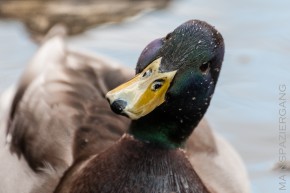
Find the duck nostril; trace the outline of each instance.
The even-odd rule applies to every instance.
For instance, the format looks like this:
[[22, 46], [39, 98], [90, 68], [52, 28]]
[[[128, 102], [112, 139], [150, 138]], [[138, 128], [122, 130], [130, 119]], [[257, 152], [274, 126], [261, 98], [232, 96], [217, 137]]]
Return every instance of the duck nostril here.
[[127, 105], [127, 102], [123, 100], [117, 100], [113, 102], [110, 106], [113, 112], [118, 113], [116, 114], [121, 114]]

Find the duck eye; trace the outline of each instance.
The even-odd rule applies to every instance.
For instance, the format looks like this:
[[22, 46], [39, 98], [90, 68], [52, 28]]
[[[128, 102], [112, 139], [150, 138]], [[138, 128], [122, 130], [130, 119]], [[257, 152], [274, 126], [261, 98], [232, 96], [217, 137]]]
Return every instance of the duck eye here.
[[152, 69], [149, 69], [143, 73], [142, 77], [149, 77], [152, 73]]
[[152, 91], [156, 91], [162, 87], [165, 81], [162, 79], [158, 79], [156, 80], [152, 83], [151, 88]]
[[200, 67], [201, 72], [205, 74], [208, 72], [210, 64], [210, 62], [207, 62], [203, 63]]
[[171, 37], [172, 33], [170, 33], [166, 35], [165, 40], [169, 40]]

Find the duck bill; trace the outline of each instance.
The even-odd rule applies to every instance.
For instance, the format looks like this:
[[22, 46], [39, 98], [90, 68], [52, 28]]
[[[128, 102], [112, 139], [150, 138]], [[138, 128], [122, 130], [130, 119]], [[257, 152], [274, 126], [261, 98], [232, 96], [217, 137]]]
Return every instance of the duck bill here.
[[146, 67], [141, 73], [136, 75], [133, 79], [108, 92], [106, 96], [111, 106], [111, 109], [116, 113], [124, 115], [134, 120], [138, 119], [148, 114], [165, 101], [165, 96], [168, 89], [176, 73], [176, 71], [161, 73], [159, 69], [161, 62], [161, 58], [159, 58]]

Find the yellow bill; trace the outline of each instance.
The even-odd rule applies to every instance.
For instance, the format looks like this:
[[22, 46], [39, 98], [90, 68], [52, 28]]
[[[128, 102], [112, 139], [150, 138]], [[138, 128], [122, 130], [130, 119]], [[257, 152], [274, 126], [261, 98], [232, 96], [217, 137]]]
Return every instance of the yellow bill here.
[[120, 107], [119, 111], [121, 114], [125, 114], [129, 117], [134, 120], [146, 115], [152, 111], [158, 106], [162, 104], [165, 100], [165, 95], [177, 71], [161, 73], [159, 69], [161, 62], [161, 58], [158, 58], [145, 68], [141, 73], [137, 74], [134, 78], [127, 82], [112, 90], [107, 93], [106, 97], [109, 101], [111, 105], [117, 102], [121, 101], [122, 105], [119, 105]]

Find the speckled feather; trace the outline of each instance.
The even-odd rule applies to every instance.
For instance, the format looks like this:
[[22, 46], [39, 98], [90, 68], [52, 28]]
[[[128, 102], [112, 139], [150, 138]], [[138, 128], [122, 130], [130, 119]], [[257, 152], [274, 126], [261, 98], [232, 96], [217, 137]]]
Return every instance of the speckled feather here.
[[[39, 171], [48, 164], [55, 168], [66, 170], [73, 160], [82, 159], [99, 152], [105, 149], [111, 145], [124, 133], [124, 129], [129, 123], [129, 119], [115, 115], [110, 109], [104, 96], [107, 91], [111, 89], [132, 77], [124, 74], [120, 69], [107, 65], [105, 62], [85, 56], [73, 51], [67, 51], [63, 55], [61, 50], [59, 54], [60, 59], [56, 63], [47, 65], [51, 65], [49, 69], [42, 68], [40, 72], [34, 73], [25, 73], [21, 81], [13, 103], [13, 110], [10, 117], [10, 126], [8, 132], [12, 137], [11, 145], [10, 147], [12, 152], [16, 152], [19, 156], [24, 156], [33, 170]], [[72, 65], [71, 59], [76, 62], [77, 70]]]

